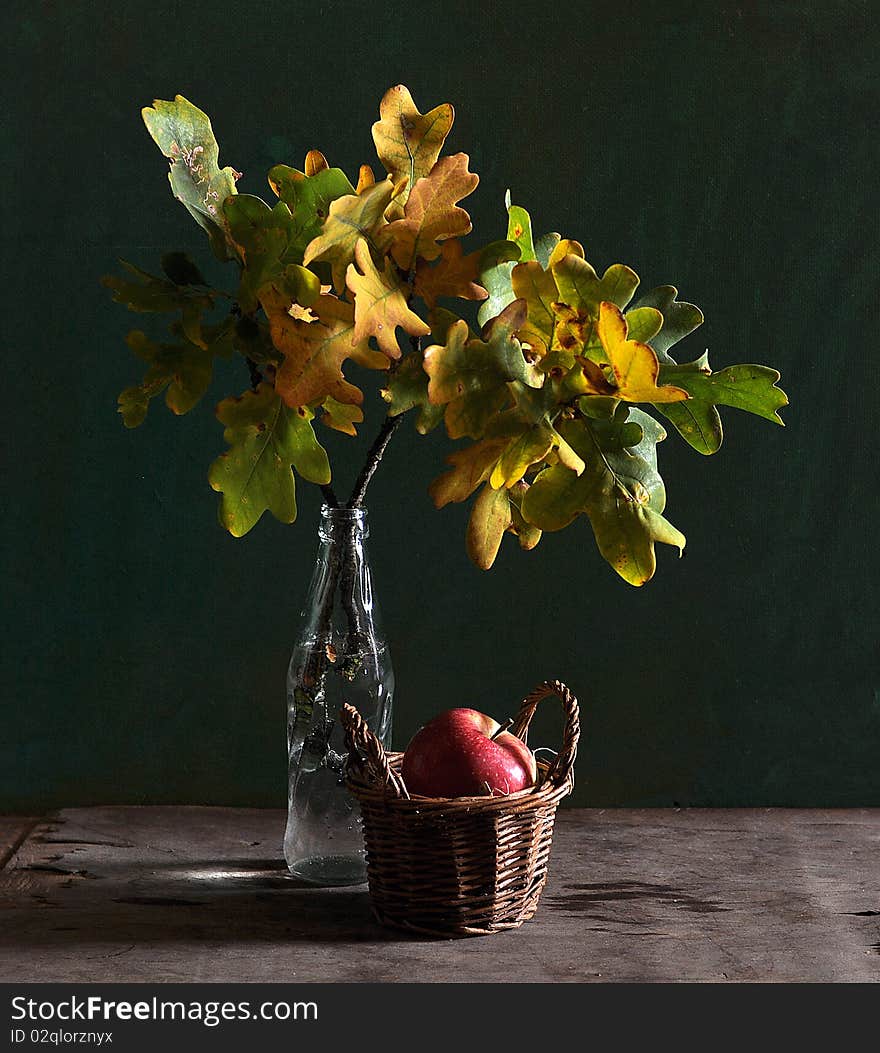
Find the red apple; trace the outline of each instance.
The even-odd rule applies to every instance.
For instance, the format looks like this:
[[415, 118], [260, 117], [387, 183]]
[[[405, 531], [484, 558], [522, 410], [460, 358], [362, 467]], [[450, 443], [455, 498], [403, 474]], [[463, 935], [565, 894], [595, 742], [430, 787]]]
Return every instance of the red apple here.
[[405, 751], [402, 768], [403, 779], [410, 793], [432, 797], [452, 797], [484, 795], [504, 795], [524, 789], [534, 784], [537, 770], [534, 755], [519, 738], [507, 731], [498, 732], [501, 726], [490, 717], [473, 709], [457, 708], [443, 712], [418, 731]]

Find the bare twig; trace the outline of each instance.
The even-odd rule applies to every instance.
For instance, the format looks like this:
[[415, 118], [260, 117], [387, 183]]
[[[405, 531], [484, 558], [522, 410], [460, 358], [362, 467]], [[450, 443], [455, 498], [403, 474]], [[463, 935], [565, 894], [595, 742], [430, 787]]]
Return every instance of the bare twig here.
[[322, 494], [327, 505], [331, 508], [339, 508], [339, 501], [331, 484], [325, 484], [320, 487]]
[[352, 509], [361, 507], [367, 488], [381, 461], [390, 440], [402, 421], [402, 414], [391, 417], [386, 417], [378, 434], [368, 452], [366, 463], [358, 477], [347, 506]]

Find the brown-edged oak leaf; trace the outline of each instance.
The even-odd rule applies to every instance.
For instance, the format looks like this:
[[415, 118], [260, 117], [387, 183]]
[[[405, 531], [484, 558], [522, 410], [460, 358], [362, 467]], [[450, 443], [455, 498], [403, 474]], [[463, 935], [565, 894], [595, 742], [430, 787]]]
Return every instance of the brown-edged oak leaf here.
[[437, 161], [444, 142], [453, 124], [454, 110], [451, 104], [442, 104], [422, 115], [417, 108], [408, 89], [403, 85], [396, 85], [386, 92], [380, 103], [380, 120], [373, 125], [372, 134], [377, 153], [394, 185], [405, 180], [401, 194], [392, 202], [388, 212], [388, 219], [400, 218], [412, 188], [418, 180], [429, 173]]
[[383, 227], [377, 239], [378, 247], [390, 252], [394, 260], [405, 273], [411, 273], [415, 268], [417, 260], [435, 260], [441, 252], [440, 242], [465, 235], [472, 229], [469, 214], [456, 203], [472, 193], [478, 184], [480, 177], [468, 171], [468, 155], [460, 153], [439, 159], [427, 175], [419, 179], [411, 189], [402, 217]]
[[291, 317], [289, 298], [268, 286], [263, 293], [263, 303], [268, 315], [273, 344], [284, 356], [275, 376], [275, 387], [287, 405], [293, 407], [316, 404], [331, 396], [337, 401], [349, 405], [360, 405], [364, 399], [361, 390], [346, 380], [342, 372], [342, 363], [352, 357], [354, 326], [353, 306], [331, 295], [321, 294], [311, 307], [319, 320], [311, 322]]
[[478, 250], [465, 257], [461, 242], [456, 238], [443, 243], [439, 259], [433, 265], [422, 259], [417, 264], [414, 283], [414, 293], [422, 298], [430, 310], [434, 308], [441, 297], [480, 301], [486, 299], [488, 292], [477, 282], [484, 250]]

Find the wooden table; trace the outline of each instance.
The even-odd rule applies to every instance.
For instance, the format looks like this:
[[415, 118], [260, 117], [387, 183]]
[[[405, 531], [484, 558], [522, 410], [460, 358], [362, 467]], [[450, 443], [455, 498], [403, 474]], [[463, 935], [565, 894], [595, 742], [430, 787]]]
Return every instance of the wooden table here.
[[504, 982], [665, 981], [880, 981], [880, 810], [563, 810], [559, 815], [550, 876], [537, 917], [518, 930], [479, 939], [434, 942], [383, 929], [372, 921], [365, 889], [304, 889], [288, 876], [279, 855], [284, 817], [279, 811], [183, 807], [103, 807], [66, 810], [51, 818], [0, 818], [0, 981], [409, 981]]

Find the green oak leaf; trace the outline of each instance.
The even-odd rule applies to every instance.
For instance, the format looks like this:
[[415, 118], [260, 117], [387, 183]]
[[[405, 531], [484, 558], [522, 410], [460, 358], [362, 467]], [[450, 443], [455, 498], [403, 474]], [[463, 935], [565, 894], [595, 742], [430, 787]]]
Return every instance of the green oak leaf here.
[[[639, 282], [638, 276], [627, 266], [620, 264], [611, 265], [600, 279], [592, 266], [583, 258], [581, 246], [575, 242], [565, 242], [570, 251], [562, 255], [556, 254], [551, 262], [551, 270], [558, 292], [558, 305], [555, 309], [556, 319], [554, 339], [559, 347], [578, 352], [591, 360], [604, 361], [605, 355], [597, 333], [601, 302], [609, 302], [622, 309], [630, 302]], [[647, 317], [636, 315], [637, 325]]]
[[628, 339], [646, 343], [650, 343], [660, 331], [664, 323], [663, 314], [657, 309], [645, 306], [628, 310], [625, 316], [628, 332]]
[[128, 333], [127, 342], [132, 351], [150, 365], [141, 384], [123, 390], [118, 397], [118, 411], [122, 416], [125, 427], [134, 428], [143, 423], [151, 401], [165, 390], [166, 405], [176, 415], [182, 415], [190, 411], [200, 400], [210, 385], [213, 373], [213, 361], [215, 357], [228, 357], [232, 351], [232, 325], [227, 322], [222, 325], [205, 329], [205, 347], [199, 346], [188, 340], [182, 331], [178, 333], [179, 341], [173, 344], [156, 344], [141, 331], [136, 330]]
[[207, 286], [204, 276], [187, 252], [175, 251], [163, 254], [161, 258], [161, 267], [164, 274], [177, 286]]
[[[259, 292], [263, 286], [277, 280], [283, 268], [292, 232], [292, 217], [286, 204], [280, 200], [272, 209], [259, 197], [242, 194], [227, 199], [223, 210], [230, 239], [234, 242], [244, 263], [238, 293], [238, 301], [244, 313], [252, 313], [257, 309]], [[315, 277], [316, 297], [321, 285]]]
[[221, 493], [220, 521], [235, 538], [245, 535], [268, 509], [282, 523], [294, 522], [297, 512], [293, 467], [306, 480], [322, 485], [330, 483], [331, 474], [327, 454], [315, 437], [311, 422], [313, 415], [307, 407], [289, 408], [275, 392], [270, 384], [262, 382], [257, 389], [222, 401], [217, 408], [217, 417], [225, 425], [224, 438], [230, 448], [215, 460], [208, 473], [211, 488]]
[[628, 408], [642, 431], [642, 439], [632, 448], [623, 443], [638, 436], [622, 432], [622, 425], [629, 422], [629, 417], [603, 422], [580, 420], [568, 421], [559, 426], [563, 436], [584, 460], [585, 468], [581, 476], [560, 464], [547, 468], [539, 474], [523, 497], [521, 511], [526, 521], [543, 530], [563, 529], [581, 512], [589, 517], [600, 553], [619, 575], [630, 584], [640, 586], [652, 577], [656, 566], [654, 543], [661, 542], [684, 549], [685, 539], [661, 514], [665, 496], [656, 468], [656, 460], [650, 448], [661, 438], [663, 430], [645, 414]]
[[532, 231], [531, 217], [526, 209], [511, 203], [511, 197], [509, 189], [505, 196], [505, 204], [508, 214], [508, 225], [507, 240], [517, 245], [520, 250], [519, 259], [523, 262], [531, 262], [537, 260]]
[[640, 298], [630, 313], [648, 307], [659, 311], [664, 319], [661, 330], [648, 341], [657, 353], [661, 362], [671, 361], [667, 353], [669, 349], [700, 326], [704, 320], [702, 312], [695, 305], [677, 300], [678, 290], [673, 285], [655, 287]]
[[715, 407], [719, 405], [730, 406], [758, 416], [780, 425], [784, 424], [777, 411], [788, 403], [787, 395], [775, 385], [781, 377], [778, 371], [767, 366], [748, 364], [733, 365], [713, 374], [709, 369], [706, 355], [692, 363], [681, 365], [660, 365], [660, 377], [662, 383], [674, 383], [688, 392], [691, 397], [687, 402], [675, 405], [689, 407], [689, 414], [667, 412], [671, 407], [664, 405], [655, 407], [670, 420], [690, 445], [703, 454], [715, 453], [722, 442], [723, 435], [720, 418]]
[[674, 382], [689, 392], [692, 398], [740, 409], [781, 425], [784, 423], [778, 413], [779, 408], [788, 404], [787, 395], [775, 385], [780, 379], [780, 372], [770, 367], [751, 364], [742, 364], [730, 366], [718, 372], [710, 372], [706, 355], [692, 363], [681, 365], [660, 365], [660, 375], [666, 383]]
[[328, 215], [331, 203], [341, 197], [355, 195], [356, 191], [343, 171], [338, 168], [323, 168], [311, 176], [287, 166], [278, 164], [268, 172], [268, 180], [272, 189], [289, 210], [292, 218], [287, 253], [288, 262], [302, 263], [306, 248], [310, 242], [321, 234], [323, 224]]
[[543, 380], [524, 358], [521, 346], [515, 334], [524, 322], [526, 308], [522, 301], [516, 300], [486, 326], [481, 338], [471, 338], [466, 322], [459, 320], [449, 329], [445, 346], [433, 344], [424, 351], [424, 368], [429, 377], [428, 396], [434, 406], [446, 406], [445, 420], [450, 438], [481, 437], [487, 425], [509, 398], [507, 384], [515, 381], [525, 385], [538, 386]]
[[515, 264], [520, 258], [520, 247], [511, 241], [502, 240], [491, 243], [483, 249], [478, 270], [478, 282], [488, 292], [488, 297], [480, 306], [477, 316], [479, 324], [483, 326], [496, 317], [516, 298], [512, 286], [511, 274]]
[[543, 357], [551, 351], [554, 341], [554, 333], [556, 326], [556, 306], [558, 293], [552, 272], [546, 270], [536, 261], [516, 263], [512, 271], [511, 277], [514, 294], [527, 303], [527, 317], [519, 333], [520, 340], [529, 345], [533, 352]]
[[[414, 408], [419, 408], [419, 413], [416, 419], [416, 430], [421, 434], [426, 434], [432, 430], [442, 421], [446, 406], [431, 404], [428, 395], [428, 376], [424, 369], [424, 358], [422, 349], [408, 352], [390, 371], [387, 384], [380, 392], [381, 396], [389, 405], [388, 416], [395, 416]], [[443, 308], [435, 308], [428, 317], [431, 327], [430, 341], [434, 344], [445, 344], [451, 327], [459, 320], [455, 314]]]
[[216, 256], [222, 260], [230, 258], [223, 224], [222, 207], [227, 197], [236, 194], [236, 181], [241, 175], [230, 167], [219, 169], [219, 148], [208, 116], [180, 94], [172, 101], [155, 100], [153, 106], [142, 109], [143, 119], [148, 131], [162, 152], [171, 162], [169, 179], [173, 193], [206, 232]]
[[536, 260], [545, 270], [548, 269], [553, 253], [560, 242], [561, 238], [560, 234], [555, 232], [549, 232], [538, 237], [534, 243], [534, 249]]
[[111, 290], [114, 302], [123, 304], [135, 313], [165, 313], [179, 310], [181, 314], [181, 324], [188, 339], [198, 346], [205, 347], [201, 332], [202, 315], [214, 306], [214, 294], [209, 290], [178, 284], [168, 279], [155, 276], [121, 259], [121, 265], [131, 277], [108, 275], [102, 278], [102, 284]]
[[303, 259], [303, 265], [307, 266], [315, 261], [327, 263], [331, 266], [334, 286], [339, 293], [346, 293], [346, 270], [355, 259], [355, 246], [361, 237], [372, 245], [374, 236], [385, 223], [384, 213], [394, 193], [394, 187], [388, 179], [362, 188], [360, 193], [340, 197], [332, 202], [320, 234], [307, 245]]
[[417, 407], [419, 412], [416, 418], [416, 430], [421, 434], [426, 434], [435, 428], [443, 419], [445, 407], [441, 405], [432, 405], [428, 397], [428, 378], [423, 368], [423, 352], [409, 352], [390, 374], [388, 382], [381, 392], [381, 396], [388, 404], [387, 416], [397, 416]]
[[550, 258], [560, 239], [560, 235], [552, 231], [534, 239], [531, 218], [526, 208], [511, 204], [511, 197], [509, 189], [505, 195], [505, 204], [508, 214], [508, 225], [507, 240], [519, 246], [521, 254], [519, 258], [523, 262], [539, 262], [543, 269], [547, 269]]

